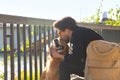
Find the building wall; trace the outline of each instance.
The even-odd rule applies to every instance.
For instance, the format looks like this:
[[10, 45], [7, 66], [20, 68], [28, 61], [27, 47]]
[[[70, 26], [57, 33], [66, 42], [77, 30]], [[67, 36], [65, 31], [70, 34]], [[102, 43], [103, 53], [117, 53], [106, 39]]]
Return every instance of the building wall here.
[[103, 30], [102, 32], [102, 36], [106, 39], [105, 40], [116, 42], [120, 43], [120, 30]]

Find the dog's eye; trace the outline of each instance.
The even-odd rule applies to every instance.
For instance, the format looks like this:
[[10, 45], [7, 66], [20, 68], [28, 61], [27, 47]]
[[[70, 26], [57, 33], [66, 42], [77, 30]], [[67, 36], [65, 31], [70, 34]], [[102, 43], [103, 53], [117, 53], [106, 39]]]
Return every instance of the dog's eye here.
[[59, 39], [56, 39], [54, 40], [55, 44], [56, 47], [60, 47], [58, 40]]

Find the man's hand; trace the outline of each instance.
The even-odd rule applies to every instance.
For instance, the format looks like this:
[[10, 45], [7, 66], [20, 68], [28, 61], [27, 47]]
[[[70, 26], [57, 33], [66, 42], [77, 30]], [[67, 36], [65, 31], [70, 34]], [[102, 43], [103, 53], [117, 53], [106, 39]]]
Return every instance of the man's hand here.
[[52, 46], [49, 48], [49, 49], [51, 57], [59, 59], [64, 60], [64, 55], [62, 55], [57, 52], [57, 48]]

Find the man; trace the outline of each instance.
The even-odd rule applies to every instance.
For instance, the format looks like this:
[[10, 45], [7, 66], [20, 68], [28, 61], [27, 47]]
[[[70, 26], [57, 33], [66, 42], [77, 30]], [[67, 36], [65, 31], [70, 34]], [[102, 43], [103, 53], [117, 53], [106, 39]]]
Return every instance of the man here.
[[54, 22], [53, 25], [53, 26], [57, 31], [59, 35], [59, 37], [61, 37], [66, 43], [70, 42], [72, 45], [72, 52], [71, 54], [67, 54], [64, 56], [59, 54], [56, 50], [57, 49], [52, 47], [50, 48], [52, 52], [52, 57], [56, 58], [60, 58], [64, 60], [61, 63], [59, 69], [60, 67], [60, 73], [59, 73], [60, 75], [59, 80], [70, 80], [70, 74], [74, 74], [84, 77], [85, 62], [86, 60], [86, 50], [87, 46], [91, 41], [98, 40], [103, 40], [103, 38], [98, 34], [94, 31], [90, 29], [78, 26], [75, 20], [71, 17], [65, 17], [59, 20]]

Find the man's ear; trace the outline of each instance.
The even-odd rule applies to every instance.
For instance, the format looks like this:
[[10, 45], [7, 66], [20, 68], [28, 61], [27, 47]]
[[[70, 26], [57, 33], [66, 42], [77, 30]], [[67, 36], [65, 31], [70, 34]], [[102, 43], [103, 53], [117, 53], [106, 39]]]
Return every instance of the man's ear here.
[[72, 31], [69, 29], [65, 29], [65, 33], [68, 35], [71, 35]]
[[68, 33], [69, 33], [70, 30], [69, 29], [65, 29], [65, 32]]

